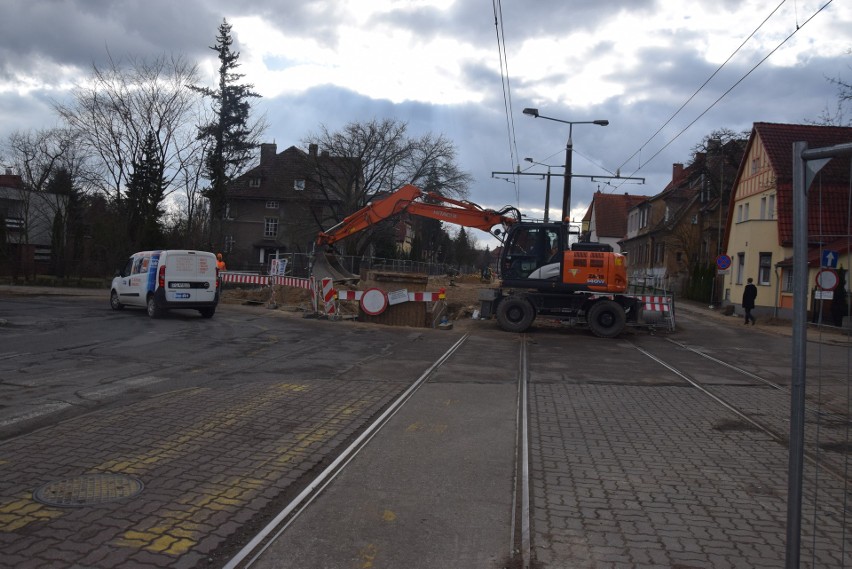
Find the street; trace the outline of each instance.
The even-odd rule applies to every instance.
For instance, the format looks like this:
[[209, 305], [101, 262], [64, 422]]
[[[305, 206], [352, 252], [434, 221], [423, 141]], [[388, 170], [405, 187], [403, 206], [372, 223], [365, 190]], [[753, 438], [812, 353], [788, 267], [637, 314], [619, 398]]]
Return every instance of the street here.
[[[260, 567], [444, 567], [454, 559], [462, 566], [504, 567], [517, 560], [524, 541], [513, 514], [518, 377], [528, 376], [529, 443], [529, 552], [523, 561], [537, 567], [694, 566], [783, 566], [790, 338], [771, 330], [681, 310], [676, 333], [658, 335], [637, 328], [614, 340], [599, 339], [585, 331], [541, 326], [522, 336], [501, 332], [493, 321], [467, 321], [448, 331], [313, 320], [259, 306], [222, 305], [210, 321], [189, 310], [153, 320], [142, 311], [111, 312], [105, 292], [76, 296], [0, 294], [0, 567], [223, 567], [420, 377], [425, 382], [304, 513], [254, 562]], [[811, 343], [808, 356], [817, 382], [808, 394], [819, 429], [809, 429], [809, 495], [819, 513], [806, 528], [818, 545], [803, 549], [804, 567], [850, 564], [842, 505], [846, 458], [846, 345]], [[58, 506], [38, 490], [55, 481], [87, 482], [95, 474], [140, 482], [135, 494], [110, 500], [103, 492], [69, 491], [77, 503]], [[424, 373], [457, 343], [459, 348], [425, 378]]]

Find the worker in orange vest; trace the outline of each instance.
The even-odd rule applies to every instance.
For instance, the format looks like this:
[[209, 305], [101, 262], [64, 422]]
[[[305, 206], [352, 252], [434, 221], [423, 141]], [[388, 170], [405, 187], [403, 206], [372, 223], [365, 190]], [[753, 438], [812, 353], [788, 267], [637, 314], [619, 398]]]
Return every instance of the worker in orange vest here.
[[224, 261], [221, 253], [217, 253], [217, 267], [220, 272], [222, 272], [226, 271], [226, 265]]

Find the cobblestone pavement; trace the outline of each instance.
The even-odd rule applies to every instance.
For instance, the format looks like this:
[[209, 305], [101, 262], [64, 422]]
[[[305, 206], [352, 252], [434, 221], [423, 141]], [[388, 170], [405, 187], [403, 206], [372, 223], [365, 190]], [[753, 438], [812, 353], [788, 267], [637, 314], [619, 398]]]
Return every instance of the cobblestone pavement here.
[[[551, 384], [534, 386], [531, 393], [533, 502], [536, 506], [533, 523], [535, 556], [542, 567], [598, 568], [635, 567], [727, 568], [783, 567], [785, 552], [787, 450], [759, 432], [720, 430], [718, 424], [737, 421], [737, 416], [712, 407], [698, 392], [690, 388]], [[802, 567], [849, 567], [852, 556], [847, 546], [844, 559], [842, 527], [842, 486], [823, 480], [823, 491], [834, 495], [837, 501], [822, 501], [823, 509], [813, 526], [805, 527]], [[812, 539], [821, 545], [815, 552], [807, 545]]]
[[[399, 391], [399, 385], [381, 382], [307, 381], [294, 383], [287, 382], [233, 387], [226, 390], [192, 389], [167, 394], [122, 410], [83, 417], [10, 441], [0, 447], [0, 543], [2, 567], [194, 567], [255, 518], [273, 500], [323, 460]], [[33, 489], [44, 483], [85, 474], [116, 472], [144, 480], [144, 499], [118, 501], [84, 508], [57, 508], [32, 501]]]

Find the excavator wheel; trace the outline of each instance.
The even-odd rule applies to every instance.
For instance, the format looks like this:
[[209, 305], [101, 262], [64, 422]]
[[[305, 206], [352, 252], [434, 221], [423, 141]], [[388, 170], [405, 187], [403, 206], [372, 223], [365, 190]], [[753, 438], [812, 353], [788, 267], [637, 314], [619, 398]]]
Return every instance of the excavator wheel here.
[[536, 316], [535, 310], [531, 303], [526, 299], [521, 297], [510, 297], [505, 299], [498, 305], [496, 314], [498, 323], [504, 331], [520, 333], [525, 331], [530, 327]]
[[613, 338], [619, 335], [623, 331], [626, 321], [626, 316], [624, 310], [617, 302], [610, 300], [598, 300], [589, 309], [587, 313], [587, 322], [590, 329], [595, 336], [606, 338]]

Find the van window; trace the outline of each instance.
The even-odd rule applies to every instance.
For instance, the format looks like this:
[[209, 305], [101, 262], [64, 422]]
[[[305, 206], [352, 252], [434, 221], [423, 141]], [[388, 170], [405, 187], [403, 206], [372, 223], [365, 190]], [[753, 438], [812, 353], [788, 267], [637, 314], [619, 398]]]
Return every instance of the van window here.
[[133, 269], [131, 274], [138, 274], [142, 272], [141, 268], [144, 257], [140, 257], [142, 256], [136, 258], [134, 264]]
[[121, 275], [126, 277], [132, 274], [132, 270], [134, 261], [135, 260], [131, 257], [127, 262], [124, 268], [121, 272]]

